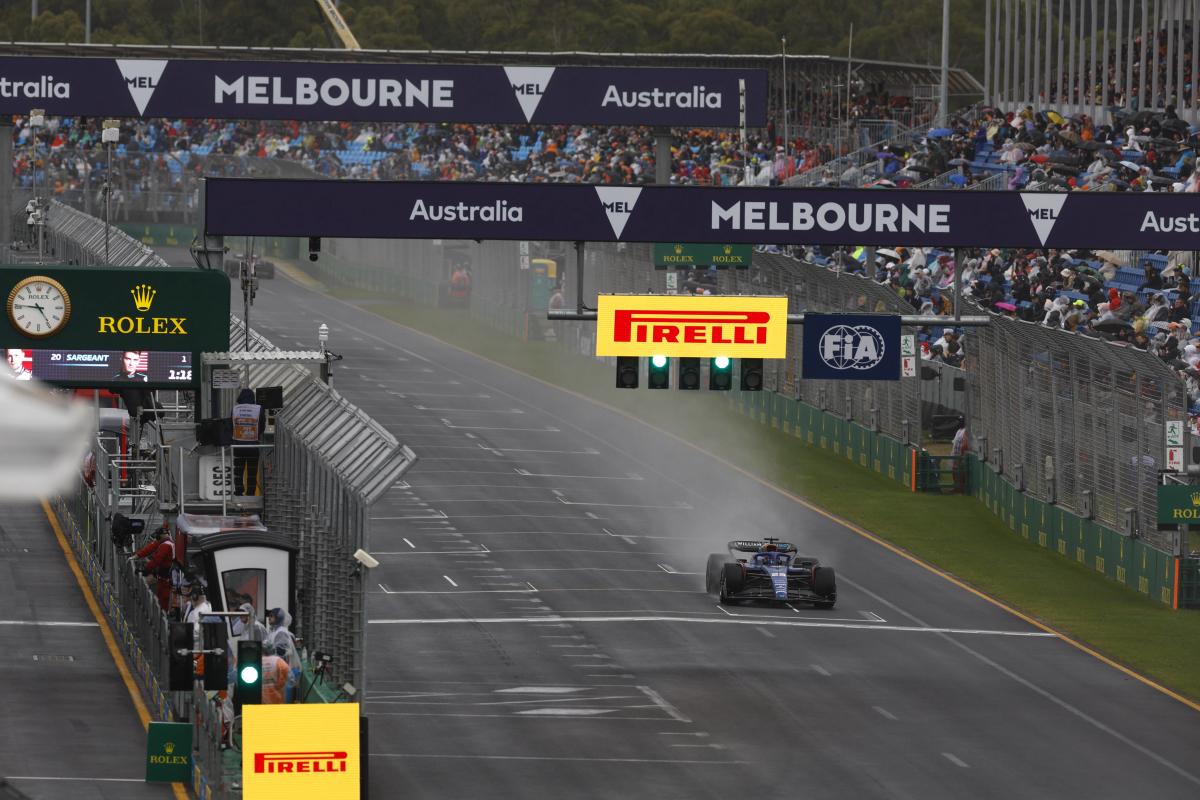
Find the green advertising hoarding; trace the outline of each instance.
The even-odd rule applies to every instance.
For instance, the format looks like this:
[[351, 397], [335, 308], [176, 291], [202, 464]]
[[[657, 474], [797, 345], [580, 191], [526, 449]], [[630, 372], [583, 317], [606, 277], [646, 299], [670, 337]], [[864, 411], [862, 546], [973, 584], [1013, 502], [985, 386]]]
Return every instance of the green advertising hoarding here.
[[656, 243], [654, 254], [655, 269], [686, 269], [695, 267], [740, 268], [749, 268], [752, 260], [752, 245], [744, 244], [699, 244], [677, 243]]
[[1176, 525], [1183, 524], [1200, 526], [1200, 486], [1178, 485], [1158, 485], [1158, 525]]
[[30, 376], [66, 387], [109, 388], [134, 382], [144, 384], [143, 388], [189, 387], [199, 375], [193, 372], [194, 361], [202, 351], [223, 351], [229, 349], [230, 279], [221, 271], [193, 269], [35, 265], [4, 265], [0, 267], [0, 298], [5, 300], [6, 323], [0, 324], [0, 342], [6, 350], [7, 367], [16, 371], [18, 379]]
[[148, 733], [146, 771], [145, 781], [190, 784], [192, 780], [192, 766], [191, 762], [193, 727], [191, 723], [178, 723], [150, 722]]

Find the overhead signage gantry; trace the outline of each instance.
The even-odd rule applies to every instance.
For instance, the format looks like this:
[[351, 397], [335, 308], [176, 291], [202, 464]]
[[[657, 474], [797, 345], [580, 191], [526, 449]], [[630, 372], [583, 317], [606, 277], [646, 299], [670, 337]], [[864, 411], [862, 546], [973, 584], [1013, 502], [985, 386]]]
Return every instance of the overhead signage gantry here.
[[913, 246], [1103, 247], [1125, 249], [1193, 249], [1200, 226], [1200, 196], [1151, 193], [1055, 193], [856, 190], [428, 182], [351, 182], [214, 179], [205, 188], [205, 241], [226, 235], [325, 236], [364, 238], [574, 240], [578, 253], [577, 308], [550, 310], [549, 319], [598, 321], [597, 354], [618, 356], [617, 387], [638, 387], [640, 354], [650, 355], [649, 388], [668, 388], [671, 355], [680, 360], [679, 388], [700, 389], [700, 358], [710, 356], [710, 387], [730, 388], [730, 357], [741, 357], [742, 388], [762, 388], [761, 359], [786, 353], [785, 336], [770, 332], [779, 324], [806, 324], [804, 375], [842, 379], [895, 380], [914, 371], [899, 325], [987, 325], [988, 317], [961, 317], [961, 257], [956, 258], [955, 317], [786, 314], [786, 298], [601, 296], [599, 309], [584, 308], [582, 285], [584, 241], [672, 242], [727, 247], [750, 244], [840, 245], [853, 242], [872, 247], [900, 242]]
[[[767, 123], [767, 74], [766, 70], [335, 63], [308, 61], [232, 61], [31, 57], [1, 57], [0, 62], [0, 114], [26, 114], [35, 106], [52, 115], [241, 119], [362, 120], [381, 122], [594, 124], [693, 127], [764, 127]], [[741, 94], [745, 90], [745, 122], [741, 117]]]
[[213, 235], [325, 236], [369, 238], [468, 239], [778, 244], [886, 246], [901, 242], [909, 246], [1102, 247], [1113, 249], [1194, 249], [1200, 230], [1200, 195], [1149, 193], [1055, 193], [801, 189], [778, 187], [692, 187], [393, 181], [301, 181], [236, 179], [212, 179], [206, 183], [205, 232]]

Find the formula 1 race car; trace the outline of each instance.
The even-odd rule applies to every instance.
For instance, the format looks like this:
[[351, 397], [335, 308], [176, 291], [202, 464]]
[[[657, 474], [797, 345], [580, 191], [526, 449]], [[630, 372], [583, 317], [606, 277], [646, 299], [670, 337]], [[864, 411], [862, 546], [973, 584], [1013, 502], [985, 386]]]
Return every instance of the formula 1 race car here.
[[[760, 541], [733, 541], [728, 544], [730, 555], [714, 554], [709, 556], [706, 574], [706, 591], [719, 597], [719, 602], [747, 599], [779, 602], [798, 601], [812, 603], [814, 607], [827, 609], [833, 607], [836, 601], [836, 582], [833, 568], [821, 565], [816, 558], [798, 555], [797, 547], [770, 537]], [[754, 554], [747, 558], [737, 558], [740, 553]]]

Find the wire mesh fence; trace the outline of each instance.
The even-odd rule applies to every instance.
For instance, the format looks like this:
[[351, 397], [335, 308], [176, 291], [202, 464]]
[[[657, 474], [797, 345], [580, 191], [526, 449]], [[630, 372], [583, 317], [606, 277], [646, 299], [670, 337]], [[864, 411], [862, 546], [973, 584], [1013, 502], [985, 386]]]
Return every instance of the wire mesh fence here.
[[[972, 365], [969, 370], [970, 437], [981, 454], [1032, 496], [1053, 502], [1119, 530], [1134, 530], [1151, 546], [1169, 550], [1168, 534], [1158, 532], [1156, 522], [1158, 470], [1165, 468], [1165, 421], [1187, 420], [1186, 391], [1181, 379], [1162, 360], [1144, 351], [1019, 320], [993, 316], [991, 326], [980, 328], [967, 352]], [[974, 313], [983, 310], [968, 302]]]
[[[152, 249], [121, 231], [107, 226], [102, 220], [56, 201], [50, 201], [47, 205], [42, 247], [48, 259], [61, 263], [79, 265], [102, 265], [168, 267], [167, 263], [157, 256]], [[37, 226], [27, 225], [28, 213], [24, 210], [35, 193], [30, 189], [14, 189], [12, 199], [13, 235], [16, 242], [31, 250], [37, 250], [39, 234]], [[105, 232], [108, 227], [108, 255], [105, 255]]]
[[371, 507], [416, 463], [416, 455], [370, 417], [320, 381], [312, 381], [276, 418], [274, 458], [268, 481], [264, 521], [269, 528], [292, 537], [300, 547], [297, 562], [297, 596], [296, 633], [312, 651], [319, 650], [334, 655], [327, 672], [336, 685], [350, 684], [356, 689], [355, 700], [361, 702], [365, 696], [366, 598], [365, 568], [354, 558], [357, 550], [370, 550]]

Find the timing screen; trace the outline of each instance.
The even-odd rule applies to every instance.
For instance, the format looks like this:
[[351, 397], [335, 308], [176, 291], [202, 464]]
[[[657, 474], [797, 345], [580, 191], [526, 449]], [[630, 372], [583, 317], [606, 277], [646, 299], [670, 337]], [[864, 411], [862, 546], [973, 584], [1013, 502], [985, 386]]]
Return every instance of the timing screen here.
[[193, 376], [191, 352], [149, 351], [107, 351], [40, 349], [8, 349], [6, 353], [6, 366], [10, 377], [17, 379], [34, 379], [56, 382], [76, 382], [102, 384], [115, 382], [190, 383]]

